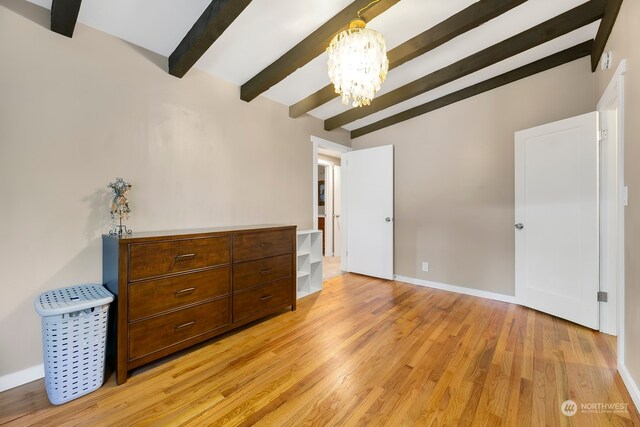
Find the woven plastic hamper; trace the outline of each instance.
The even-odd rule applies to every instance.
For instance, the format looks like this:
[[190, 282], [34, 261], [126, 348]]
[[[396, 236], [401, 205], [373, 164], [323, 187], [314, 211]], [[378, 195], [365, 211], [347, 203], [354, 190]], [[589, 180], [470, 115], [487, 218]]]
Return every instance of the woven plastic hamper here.
[[42, 318], [42, 329], [46, 391], [51, 404], [58, 405], [85, 395], [101, 387], [104, 379], [107, 326], [109, 304], [113, 301], [114, 296], [101, 285], [81, 285], [48, 291], [42, 294], [35, 300], [35, 309]]

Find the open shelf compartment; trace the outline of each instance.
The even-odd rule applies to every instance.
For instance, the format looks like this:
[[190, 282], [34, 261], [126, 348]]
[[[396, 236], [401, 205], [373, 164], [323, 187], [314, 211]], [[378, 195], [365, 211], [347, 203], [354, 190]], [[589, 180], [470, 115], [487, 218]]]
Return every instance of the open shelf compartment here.
[[316, 230], [302, 230], [297, 232], [297, 298], [299, 299], [322, 290], [322, 240], [323, 238], [322, 231]]

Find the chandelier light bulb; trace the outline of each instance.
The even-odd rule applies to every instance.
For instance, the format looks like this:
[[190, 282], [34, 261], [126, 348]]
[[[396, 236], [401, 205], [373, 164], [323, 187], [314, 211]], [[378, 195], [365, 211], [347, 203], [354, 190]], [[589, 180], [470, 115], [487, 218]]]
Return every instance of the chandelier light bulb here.
[[381, 33], [367, 28], [365, 22], [361, 19], [356, 19], [351, 22], [349, 29], [341, 32], [334, 37], [327, 49], [328, 55], [328, 74], [337, 94], [341, 95], [343, 104], [358, 107], [365, 105], [370, 105], [371, 101], [379, 90], [387, 75], [389, 64], [386, 52], [386, 43]]

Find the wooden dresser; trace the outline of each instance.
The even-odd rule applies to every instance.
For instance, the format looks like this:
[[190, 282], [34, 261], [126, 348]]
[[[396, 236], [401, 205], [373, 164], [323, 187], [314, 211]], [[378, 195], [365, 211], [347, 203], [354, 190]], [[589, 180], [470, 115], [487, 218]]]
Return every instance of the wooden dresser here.
[[242, 227], [151, 233], [135, 233], [126, 237], [103, 235], [103, 281], [110, 291], [116, 295], [116, 301], [112, 305], [109, 339], [111, 356], [115, 361], [118, 385], [126, 382], [130, 370], [167, 355], [288, 307], [296, 309], [296, 226], [252, 226]]

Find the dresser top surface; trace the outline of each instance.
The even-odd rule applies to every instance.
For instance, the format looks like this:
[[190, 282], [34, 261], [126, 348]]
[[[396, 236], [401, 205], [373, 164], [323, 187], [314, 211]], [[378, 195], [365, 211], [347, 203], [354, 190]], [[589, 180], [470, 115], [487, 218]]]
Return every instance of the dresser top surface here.
[[282, 229], [295, 229], [297, 225], [269, 224], [255, 225], [233, 226], [190, 229], [151, 231], [135, 232], [128, 235], [113, 235], [103, 234], [103, 239], [111, 239], [130, 242], [140, 240], [151, 240], [172, 237], [196, 237], [228, 233], [262, 231]]

